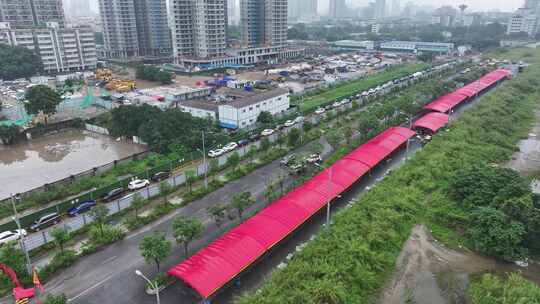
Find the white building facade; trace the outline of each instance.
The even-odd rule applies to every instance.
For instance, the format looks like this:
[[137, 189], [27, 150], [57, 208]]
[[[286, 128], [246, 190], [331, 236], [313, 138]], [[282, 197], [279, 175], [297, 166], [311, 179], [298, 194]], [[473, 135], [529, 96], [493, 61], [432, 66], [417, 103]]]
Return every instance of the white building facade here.
[[60, 28], [57, 22], [49, 22], [46, 27], [42, 28], [12, 29], [8, 23], [0, 23], [0, 42], [8, 45], [25, 47], [36, 52], [41, 58], [46, 73], [56, 73], [85, 70], [90, 69], [95, 69], [97, 61], [96, 49], [93, 30], [87, 27], [75, 28]]
[[278, 115], [285, 112], [290, 106], [289, 94], [288, 90], [282, 89], [274, 89], [269, 91], [257, 94], [234, 101], [226, 104], [222, 104], [218, 106], [218, 114], [220, 126], [231, 129], [246, 128], [256, 123], [261, 112], [266, 111], [273, 115]]

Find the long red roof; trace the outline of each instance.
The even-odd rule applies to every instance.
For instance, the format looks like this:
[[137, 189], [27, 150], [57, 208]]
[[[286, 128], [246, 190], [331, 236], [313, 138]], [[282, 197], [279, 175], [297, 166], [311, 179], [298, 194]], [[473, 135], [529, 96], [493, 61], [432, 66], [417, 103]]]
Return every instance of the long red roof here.
[[415, 133], [407, 128], [399, 127], [394, 127], [385, 131], [352, 152], [299, 187], [295, 189], [210, 244], [189, 258], [169, 270], [168, 274], [179, 278], [199, 293], [203, 298], [207, 298], [235, 277], [317, 212], [333, 199], [352, 185], [372, 168], [410, 139]]
[[412, 124], [413, 129], [420, 127], [427, 129], [433, 132], [433, 133], [437, 132], [440, 128], [444, 127], [449, 121], [449, 115], [443, 113], [433, 112], [427, 114], [416, 121]]
[[449, 111], [467, 99], [474, 96], [488, 88], [498, 81], [510, 75], [511, 72], [505, 69], [498, 69], [487, 74], [475, 81], [468, 84], [463, 87], [458, 89], [453, 92], [438, 98], [424, 107], [424, 109], [444, 113]]

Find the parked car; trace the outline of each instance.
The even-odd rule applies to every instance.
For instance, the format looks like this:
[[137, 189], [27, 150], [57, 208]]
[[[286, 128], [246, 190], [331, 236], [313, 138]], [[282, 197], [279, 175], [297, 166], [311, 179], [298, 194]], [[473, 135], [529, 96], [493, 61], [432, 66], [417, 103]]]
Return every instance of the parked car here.
[[278, 124], [275, 128], [275, 130], [280, 131], [286, 127], [284, 124]]
[[124, 189], [122, 188], [115, 188], [117, 189], [113, 189], [106, 194], [105, 195], [103, 198], [104, 201], [108, 202], [115, 199], [116, 198], [120, 197], [124, 192]]
[[306, 158], [306, 161], [311, 164], [321, 162], [322, 160], [321, 156], [318, 154], [314, 154], [310, 155], [310, 156]]
[[294, 121], [295, 124], [300, 123], [304, 121], [304, 117], [303, 116], [299, 116], [295, 118]]
[[294, 125], [295, 123], [295, 122], [291, 120], [287, 120], [284, 124], [285, 127], [289, 127]]
[[225, 152], [229, 152], [235, 150], [238, 146], [239, 145], [235, 142], [230, 142], [230, 143], [223, 147], [223, 149]]
[[31, 230], [36, 231], [38, 231], [42, 229], [56, 224], [60, 222], [61, 218], [59, 214], [55, 212], [43, 216], [38, 219], [30, 226]]
[[333, 108], [337, 108], [341, 106], [341, 103], [337, 101], [333, 103], [332, 106]]
[[166, 179], [170, 177], [170, 172], [166, 171], [161, 171], [163, 172], [158, 172], [152, 175], [151, 179], [153, 182], [158, 182]]
[[286, 166], [290, 163], [295, 160], [296, 156], [295, 154], [291, 154], [286, 156], [281, 159], [280, 164]]
[[243, 139], [239, 141], [238, 140], [238, 145], [241, 146], [245, 146], [249, 144], [249, 140]]
[[223, 153], [224, 155], [224, 150], [220, 149], [215, 149], [217, 150], [210, 150], [208, 154], [209, 157], [213, 158], [221, 156]]
[[266, 129], [261, 132], [261, 136], [269, 136], [273, 134], [274, 132], [274, 130], [270, 129]]
[[76, 216], [80, 214], [88, 211], [92, 208], [97, 204], [95, 200], [91, 200], [87, 201], [84, 201], [76, 206], [69, 209], [67, 212], [69, 216]]
[[288, 166], [290, 174], [298, 174], [302, 173], [305, 169], [305, 166], [301, 163], [295, 163]]
[[257, 133], [252, 133], [254, 134], [249, 135], [249, 140], [252, 142], [258, 141], [261, 137], [261, 135]]
[[9, 242], [18, 240], [22, 237], [27, 235], [27, 234], [26, 230], [22, 229], [16, 229], [18, 230], [9, 231], [5, 231], [1, 233], [0, 234], [0, 246]]
[[324, 113], [327, 111], [323, 108], [319, 108], [315, 111], [316, 112], [314, 113], [319, 115]]
[[151, 183], [146, 179], [136, 179], [129, 182], [128, 187], [129, 190], [138, 190], [143, 188], [149, 185]]

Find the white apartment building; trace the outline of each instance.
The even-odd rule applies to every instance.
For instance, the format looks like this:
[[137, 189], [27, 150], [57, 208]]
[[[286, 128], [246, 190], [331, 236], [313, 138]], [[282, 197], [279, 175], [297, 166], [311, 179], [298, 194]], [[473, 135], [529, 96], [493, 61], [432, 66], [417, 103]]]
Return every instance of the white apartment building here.
[[261, 112], [266, 111], [274, 115], [280, 114], [286, 111], [290, 106], [289, 94], [288, 90], [277, 88], [265, 92], [253, 94], [228, 103], [218, 105], [218, 114], [220, 126], [231, 129], [244, 128], [248, 127], [256, 123], [257, 119]]
[[507, 29], [507, 34], [512, 34], [516, 33], [525, 32], [530, 36], [534, 36], [537, 32], [538, 20], [537, 16], [532, 9], [526, 8], [520, 8], [511, 18], [508, 24]]
[[44, 71], [48, 73], [57, 73], [90, 69], [94, 69], [97, 63], [96, 50], [94, 37], [94, 33], [91, 28], [60, 28], [57, 22], [49, 22], [42, 28], [12, 29], [9, 23], [0, 23], [0, 43], [16, 46], [22, 46], [35, 51], [41, 58], [44, 67]]

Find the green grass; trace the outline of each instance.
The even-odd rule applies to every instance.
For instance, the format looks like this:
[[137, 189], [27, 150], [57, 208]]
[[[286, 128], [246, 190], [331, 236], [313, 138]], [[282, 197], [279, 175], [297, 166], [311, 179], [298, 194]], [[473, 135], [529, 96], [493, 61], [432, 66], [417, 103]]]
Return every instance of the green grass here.
[[296, 101], [299, 106], [302, 113], [306, 113], [314, 111], [317, 108], [337, 100], [345, 98], [371, 88], [385, 83], [391, 80], [405, 76], [424, 69], [430, 65], [422, 63], [420, 64], [416, 64], [391, 68], [385, 71], [363, 78], [342, 84], [336, 86], [319, 94], [307, 97]]

